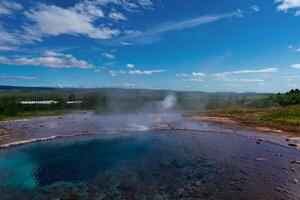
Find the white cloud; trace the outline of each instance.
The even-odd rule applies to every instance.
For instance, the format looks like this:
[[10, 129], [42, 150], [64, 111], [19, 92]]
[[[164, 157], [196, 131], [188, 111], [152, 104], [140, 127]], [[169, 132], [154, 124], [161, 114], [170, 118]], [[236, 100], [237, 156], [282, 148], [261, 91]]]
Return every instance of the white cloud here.
[[262, 79], [238, 79], [238, 81], [243, 82], [260, 82], [260, 83], [265, 81]]
[[295, 64], [291, 65], [291, 67], [296, 69], [300, 69], [300, 64]]
[[74, 68], [87, 69], [94, 68], [95, 66], [86, 62], [87, 61], [76, 59], [73, 55], [67, 54], [58, 53], [50, 51], [46, 51], [41, 57], [28, 58], [30, 57], [8, 57], [0, 56], [0, 64], [13, 65], [24, 65], [39, 66], [51, 68]]
[[138, 0], [138, 2], [141, 6], [148, 7], [153, 5], [154, 4], [150, 1], [152, 0]]
[[185, 73], [177, 73], [176, 76], [179, 77], [190, 77], [190, 75]]
[[200, 82], [205, 81], [201, 78], [192, 78], [187, 80], [190, 80], [188, 81]]
[[14, 2], [10, 0], [2, 0], [0, 3], [0, 15], [10, 15], [14, 14], [14, 11], [18, 11], [23, 9], [23, 6], [20, 4]]
[[264, 73], [273, 73], [278, 72], [278, 68], [273, 68], [273, 67], [271, 68], [267, 68], [251, 70], [245, 69], [247, 70], [242, 70], [226, 72], [220, 73], [216, 73], [215, 76], [219, 77], [223, 77], [229, 75], [247, 74], [251, 74]]
[[101, 69], [95, 69], [94, 72], [97, 73], [101, 72]]
[[300, 10], [299, 10], [295, 12], [295, 16], [300, 16]]
[[37, 77], [31, 76], [14, 75], [0, 75], [0, 79], [5, 80], [33, 80], [37, 79]]
[[260, 7], [259, 7], [256, 5], [252, 5], [251, 8], [253, 11], [258, 12], [260, 11]]
[[125, 46], [129, 46], [133, 44], [132, 43], [121, 41], [121, 44]]
[[116, 20], [127, 20], [126, 16], [125, 16], [121, 13], [114, 11], [110, 13], [109, 14], [109, 18]]
[[[16, 13], [16, 11], [22, 10], [18, 19], [19, 23], [14, 26], [0, 25], [0, 51], [11, 51], [20, 50], [21, 45], [32, 43], [41, 42], [44, 38], [53, 36], [64, 35], [82, 36], [94, 39], [108, 39], [120, 35], [122, 31], [117, 27], [117, 20], [125, 20], [126, 18], [122, 12], [123, 11], [139, 11], [139, 9], [147, 9], [152, 7], [153, 3], [149, 0], [83, 0], [70, 7], [60, 7], [56, 5], [43, 3], [31, 4], [23, 8], [21, 4], [16, 3], [12, 0], [0, 0], [0, 15], [12, 15]], [[108, 20], [110, 17], [116, 19], [114, 22]], [[125, 24], [121, 29], [126, 29]], [[131, 43], [125, 42], [124, 45], [127, 45]], [[108, 13], [106, 17], [106, 12]]]
[[206, 76], [206, 74], [205, 73], [197, 72], [193, 72], [192, 75], [194, 77], [200, 77], [201, 78]]
[[19, 50], [19, 45], [20, 47], [21, 43], [26, 43], [26, 42], [19, 33], [13, 33], [4, 29], [4, 27], [0, 25], [0, 51], [14, 51]]
[[93, 8], [94, 10], [89, 10], [85, 11], [83, 6], [76, 5], [75, 7], [67, 9], [59, 7], [52, 5], [51, 6], [45, 5], [40, 5], [38, 9], [29, 11], [25, 14], [27, 18], [33, 22], [33, 26], [26, 27], [26, 31], [28, 35], [39, 39], [39, 38], [47, 36], [57, 36], [62, 34], [77, 35], [83, 35], [95, 39], [107, 39], [117, 35], [121, 32], [116, 29], [112, 29], [108, 27], [102, 26], [95, 26], [94, 23], [95, 21], [103, 16], [100, 9]]
[[108, 53], [102, 53], [102, 56], [108, 59], [115, 59], [115, 55]]
[[131, 70], [130, 69], [129, 74], [140, 75], [151, 75], [155, 73], [160, 73], [168, 71], [166, 70], [147, 70], [143, 71], [139, 70]]
[[180, 78], [185, 78], [185, 80], [194, 81], [196, 82], [203, 81], [203, 78], [207, 76], [205, 73], [199, 72], [192, 72], [191, 74], [183, 73], [177, 73], [176, 76]]
[[114, 77], [120, 75], [128, 73], [127, 72], [122, 70], [118, 71], [114, 70], [111, 70], [109, 71], [110, 75]]
[[134, 68], [135, 67], [134, 64], [127, 64], [127, 68]]
[[277, 6], [277, 9], [280, 11], [286, 11], [290, 9], [295, 9], [300, 7], [300, 0], [275, 0], [275, 2], [281, 4]]

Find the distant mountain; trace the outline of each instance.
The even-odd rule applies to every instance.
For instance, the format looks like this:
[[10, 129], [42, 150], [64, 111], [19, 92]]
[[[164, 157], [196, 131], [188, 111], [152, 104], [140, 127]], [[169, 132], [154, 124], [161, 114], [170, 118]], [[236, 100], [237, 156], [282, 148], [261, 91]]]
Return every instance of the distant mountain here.
[[261, 93], [249, 92], [245, 93], [227, 92], [213, 92], [191, 91], [182, 91], [162, 90], [140, 89], [136, 89], [114, 88], [69, 88], [47, 87], [31, 87], [9, 86], [0, 86], [0, 92], [20, 92], [24, 93], [29, 92], [39, 92], [44, 93], [42, 92], [61, 93], [74, 93], [81, 92], [79, 93], [94, 92], [99, 92], [111, 95], [148, 95], [161, 95], [168, 94], [172, 93], [172, 94], [188, 96], [195, 97], [199, 96], [204, 97], [202, 96], [213, 97], [235, 97], [240, 96], [238, 97], [248, 96], [246, 97], [253, 96], [268, 96], [272, 93]]

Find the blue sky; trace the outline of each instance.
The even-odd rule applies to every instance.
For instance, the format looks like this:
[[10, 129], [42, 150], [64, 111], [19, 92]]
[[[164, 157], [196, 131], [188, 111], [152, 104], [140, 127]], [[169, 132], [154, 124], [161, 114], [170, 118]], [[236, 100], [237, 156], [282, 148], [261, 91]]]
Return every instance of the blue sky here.
[[300, 86], [300, 0], [202, 0], [92, 0], [72, 0], [68, 1], [54, 0], [1, 0], [0, 5], [0, 85], [34, 86], [75, 87], [116, 87], [207, 91], [266, 92], [281, 92]]

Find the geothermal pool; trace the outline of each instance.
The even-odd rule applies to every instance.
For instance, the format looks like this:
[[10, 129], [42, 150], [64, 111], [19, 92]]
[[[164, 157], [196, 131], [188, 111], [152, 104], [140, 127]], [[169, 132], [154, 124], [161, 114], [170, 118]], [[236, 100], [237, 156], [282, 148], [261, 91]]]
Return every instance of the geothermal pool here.
[[11, 199], [15, 200], [50, 199], [93, 199], [97, 200], [124, 199], [149, 200], [178, 199], [265, 199], [300, 199], [300, 165], [296, 163], [291, 163], [290, 160], [300, 160], [300, 155], [299, 151], [265, 142], [259, 144], [244, 137], [233, 134], [227, 134], [201, 131], [149, 130], [147, 131], [131, 131], [112, 135], [105, 138], [96, 136], [90, 137], [77, 137], [65, 139], [59, 139], [0, 150], [0, 182], [1, 200]]

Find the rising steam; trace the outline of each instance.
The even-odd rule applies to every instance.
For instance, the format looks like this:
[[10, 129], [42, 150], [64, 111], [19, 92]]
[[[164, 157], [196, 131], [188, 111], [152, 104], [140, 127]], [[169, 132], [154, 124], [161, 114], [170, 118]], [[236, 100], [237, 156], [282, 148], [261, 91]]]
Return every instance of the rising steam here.
[[177, 103], [177, 99], [176, 99], [175, 95], [171, 94], [165, 97], [165, 98], [161, 103], [162, 109], [166, 110], [169, 109], [173, 108], [176, 104]]

